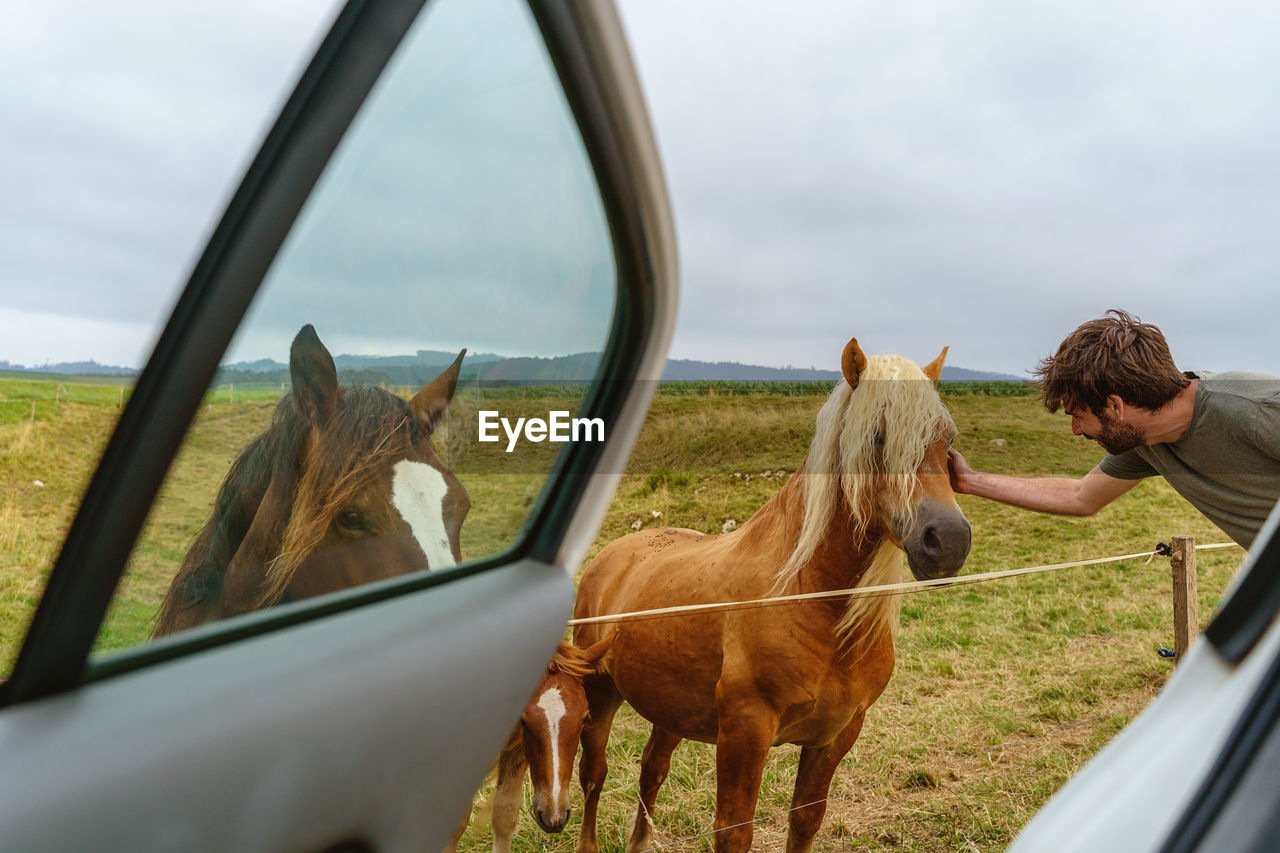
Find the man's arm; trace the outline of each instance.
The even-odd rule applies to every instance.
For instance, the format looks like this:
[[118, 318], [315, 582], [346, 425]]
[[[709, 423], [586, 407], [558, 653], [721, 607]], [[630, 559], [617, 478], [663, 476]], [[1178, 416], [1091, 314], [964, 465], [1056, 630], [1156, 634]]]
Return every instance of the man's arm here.
[[971, 494], [1031, 510], [1061, 515], [1090, 516], [1133, 487], [1140, 481], [1110, 477], [1097, 466], [1081, 479], [1061, 478], [1023, 478], [974, 470], [957, 450], [951, 449], [949, 453], [949, 469], [953, 491], [962, 494]]

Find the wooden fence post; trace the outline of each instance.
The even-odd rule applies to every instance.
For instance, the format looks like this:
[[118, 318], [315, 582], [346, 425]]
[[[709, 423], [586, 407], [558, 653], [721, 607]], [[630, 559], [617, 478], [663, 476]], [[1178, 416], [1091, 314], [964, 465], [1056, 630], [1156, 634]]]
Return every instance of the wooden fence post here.
[[1171, 560], [1175, 645], [1175, 662], [1181, 660], [1198, 634], [1198, 616], [1195, 539], [1191, 536], [1174, 536], [1171, 540]]

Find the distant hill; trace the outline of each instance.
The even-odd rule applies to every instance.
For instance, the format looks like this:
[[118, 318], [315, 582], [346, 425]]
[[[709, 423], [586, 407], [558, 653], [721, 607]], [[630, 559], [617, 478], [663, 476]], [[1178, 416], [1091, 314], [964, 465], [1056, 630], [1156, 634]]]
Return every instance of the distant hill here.
[[95, 360], [69, 362], [62, 362], [37, 366], [25, 366], [11, 363], [5, 360], [0, 360], [0, 370], [19, 372], [68, 375], [90, 375], [135, 376], [141, 372], [137, 369], [98, 364]]
[[[584, 353], [555, 357], [505, 357], [488, 353], [467, 353], [459, 377], [464, 381], [524, 382], [550, 383], [587, 382], [596, 375], [600, 353]], [[411, 356], [369, 356], [337, 355], [334, 360], [341, 381], [373, 384], [424, 385], [436, 377], [456, 359], [458, 353], [422, 350]], [[289, 381], [287, 364], [268, 360], [227, 364], [219, 369], [217, 382], [224, 383], [263, 384]]]
[[[595, 376], [601, 353], [582, 353], [553, 357], [506, 357], [491, 353], [469, 353], [464, 360], [461, 378], [466, 381], [558, 383], [587, 381]], [[334, 359], [341, 381], [372, 384], [422, 385], [434, 378], [456, 359], [457, 352], [421, 350], [412, 355], [378, 356], [340, 354]], [[811, 368], [775, 367], [728, 362], [710, 362], [676, 359], [667, 361], [661, 378], [667, 381], [838, 381], [841, 372]], [[217, 384], [276, 384], [289, 382], [287, 364], [269, 359], [223, 365], [218, 371]], [[94, 360], [27, 367], [0, 360], [0, 370], [47, 374], [135, 376], [140, 370], [99, 364]], [[948, 381], [1026, 381], [1022, 376], [944, 366], [941, 379]]]
[[944, 365], [939, 378], [944, 381], [976, 382], [983, 381], [1027, 382], [1032, 381], [1026, 376], [1020, 376], [996, 372], [978, 371]]
[[[339, 370], [348, 369], [380, 369], [386, 367], [414, 367], [424, 365], [438, 365], [442, 368], [452, 363], [457, 356], [457, 352], [419, 350], [412, 356], [382, 356], [340, 355], [335, 357], [335, 365]], [[487, 353], [468, 353], [464, 360], [467, 365], [487, 364], [503, 360], [503, 356]], [[285, 366], [277, 364], [277, 368]]]
[[[505, 357], [493, 354], [468, 354], [463, 363], [461, 379], [501, 382], [585, 382], [595, 376], [601, 353], [579, 353], [555, 357]], [[401, 385], [425, 384], [451, 363], [456, 353], [423, 350], [412, 356], [335, 356], [335, 363], [344, 381], [379, 382]], [[666, 363], [662, 377], [665, 381], [835, 381], [841, 377], [840, 371], [741, 364], [736, 362], [713, 362], [673, 359]], [[287, 365], [263, 359], [257, 362], [226, 365], [220, 370], [226, 381], [256, 381], [278, 381], [287, 381]], [[1015, 375], [944, 366], [941, 378], [948, 381], [1025, 381]]]
[[[834, 381], [840, 379], [842, 374], [838, 371], [788, 367], [781, 368], [742, 364], [735, 362], [707, 362], [687, 360], [669, 360], [664, 368], [663, 379], [688, 381], [703, 380], [744, 381]], [[944, 365], [940, 379], [947, 381], [1025, 381], [1024, 378], [1008, 374], [972, 370]]]

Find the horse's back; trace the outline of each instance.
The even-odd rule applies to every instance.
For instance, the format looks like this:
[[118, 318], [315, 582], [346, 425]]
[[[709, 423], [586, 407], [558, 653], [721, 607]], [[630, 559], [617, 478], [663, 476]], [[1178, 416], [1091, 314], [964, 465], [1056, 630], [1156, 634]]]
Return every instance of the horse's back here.
[[[575, 614], [579, 619], [619, 612], [619, 606], [631, 609], [660, 607], [691, 603], [690, 594], [694, 592], [689, 585], [678, 582], [684, 574], [679, 567], [700, 564], [701, 552], [721, 538], [690, 529], [666, 527], [650, 529], [628, 534], [605, 547], [587, 567], [580, 579]], [[603, 637], [613, 627], [605, 626], [604, 632], [591, 632]]]

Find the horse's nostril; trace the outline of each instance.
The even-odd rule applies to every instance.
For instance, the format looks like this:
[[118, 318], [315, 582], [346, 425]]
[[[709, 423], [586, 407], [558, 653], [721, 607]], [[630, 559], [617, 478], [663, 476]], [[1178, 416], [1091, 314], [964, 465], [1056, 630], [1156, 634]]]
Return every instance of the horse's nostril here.
[[936, 559], [941, 555], [943, 549], [942, 542], [934, 526], [930, 525], [926, 529], [923, 534], [921, 542], [922, 549], [927, 556]]

